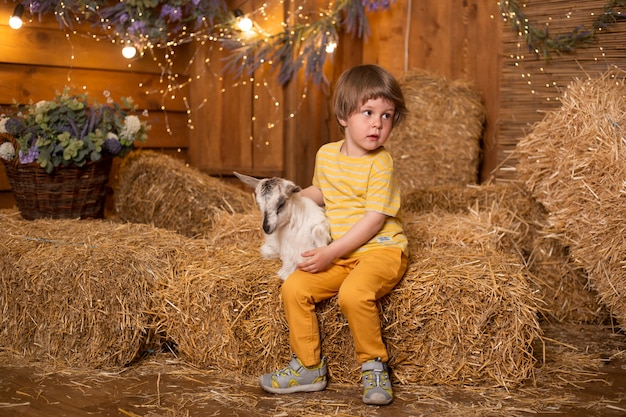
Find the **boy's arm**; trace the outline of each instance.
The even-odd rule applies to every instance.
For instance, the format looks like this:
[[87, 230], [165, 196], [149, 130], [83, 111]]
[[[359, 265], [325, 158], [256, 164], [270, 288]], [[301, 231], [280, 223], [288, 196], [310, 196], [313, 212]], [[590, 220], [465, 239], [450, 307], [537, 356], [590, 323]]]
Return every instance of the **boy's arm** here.
[[316, 273], [326, 269], [334, 259], [342, 256], [356, 249], [371, 239], [383, 226], [387, 216], [381, 213], [368, 211], [358, 222], [353, 225], [349, 231], [345, 233], [342, 237], [332, 242], [327, 246], [320, 247], [303, 253], [304, 261], [298, 264], [298, 268], [307, 272]]
[[330, 260], [343, 256], [352, 251], [358, 248], [368, 241], [381, 230], [387, 217], [386, 215], [378, 212], [367, 211], [361, 219], [357, 222], [340, 238], [332, 242], [329, 246], [332, 250], [334, 257]]
[[320, 206], [324, 205], [323, 195], [322, 191], [318, 188], [312, 185], [300, 191], [301, 195], [310, 199]]

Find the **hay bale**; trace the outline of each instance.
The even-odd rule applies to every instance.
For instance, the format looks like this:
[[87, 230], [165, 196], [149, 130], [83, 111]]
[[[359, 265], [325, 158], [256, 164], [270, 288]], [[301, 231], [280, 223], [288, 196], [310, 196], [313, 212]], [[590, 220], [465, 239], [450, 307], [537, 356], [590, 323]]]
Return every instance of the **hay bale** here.
[[[507, 386], [518, 383], [529, 376], [534, 362], [529, 345], [540, 330], [536, 322], [536, 303], [524, 277], [524, 265], [516, 258], [497, 251], [490, 242], [491, 229], [485, 234], [484, 225], [475, 225], [471, 219], [450, 215], [440, 222], [433, 222], [434, 218], [414, 219], [409, 228], [414, 253], [406, 276], [392, 292], [380, 302], [384, 335], [390, 350], [395, 380], [401, 383], [482, 384]], [[210, 257], [199, 262], [188, 262], [182, 271], [160, 288], [158, 313], [162, 318], [165, 332], [177, 346], [181, 357], [197, 366], [216, 368], [224, 372], [239, 373], [245, 368], [245, 379], [284, 366], [289, 356], [288, 332], [280, 299], [280, 279], [276, 277], [278, 262], [261, 259], [259, 252], [262, 236], [259, 230], [260, 213], [249, 215], [222, 216], [223, 224], [229, 227], [228, 233], [221, 233], [217, 225], [213, 232], [223, 236]], [[346, 322], [334, 298], [318, 305], [318, 314], [323, 334], [323, 352], [328, 358], [331, 377], [336, 382], [358, 384], [360, 371]], [[423, 229], [440, 237], [423, 244]], [[233, 232], [232, 223], [239, 224], [245, 239]], [[458, 225], [441, 231], [445, 222]], [[458, 242], [465, 242], [464, 249], [457, 249]], [[435, 246], [435, 242], [449, 242], [443, 246]]]
[[549, 230], [569, 248], [574, 259], [584, 267], [592, 287], [597, 290], [601, 301], [619, 322], [622, 326], [626, 325], [626, 271], [623, 266], [626, 255], [626, 242], [622, 228], [626, 221], [626, 208], [624, 201], [626, 178], [626, 144], [622, 127], [626, 125], [626, 94], [625, 73], [620, 70], [611, 70], [594, 79], [576, 80], [570, 84], [561, 99], [561, 108], [547, 113], [543, 120], [534, 125], [531, 132], [519, 142], [516, 151], [519, 161], [517, 169], [519, 177], [526, 185], [534, 197], [547, 208]]
[[[405, 219], [405, 227], [411, 239], [411, 259], [404, 283], [398, 286], [383, 306], [383, 311], [389, 311], [388, 324], [398, 329], [387, 336], [399, 368], [406, 373], [402, 377], [422, 383], [446, 384], [451, 383], [474, 384], [492, 383], [505, 387], [517, 384], [530, 376], [535, 363], [531, 346], [533, 340], [542, 333], [537, 321], [538, 301], [529, 285], [528, 272], [522, 259], [515, 255], [498, 249], [496, 229], [472, 215], [428, 213]], [[407, 335], [412, 335], [414, 340], [407, 340]]]
[[540, 311], [544, 318], [551, 322], [578, 324], [604, 324], [609, 318], [608, 310], [599, 302], [596, 290], [590, 287], [588, 275], [580, 263], [575, 260], [570, 252], [570, 248], [566, 247], [560, 239], [548, 233], [539, 237], [535, 242], [532, 250], [527, 257], [527, 265], [534, 278], [531, 284], [543, 302], [543, 306]]
[[0, 263], [2, 272], [0, 281], [0, 346], [34, 360], [80, 367], [117, 367], [127, 365], [138, 357], [146, 347], [158, 347], [161, 343], [152, 311], [152, 292], [164, 275], [173, 276], [176, 272], [176, 262], [182, 255], [191, 256], [196, 247], [202, 250], [202, 242], [196, 242], [171, 232], [137, 224], [119, 224], [104, 220], [45, 220], [25, 221], [14, 213], [1, 211], [0, 218]]
[[120, 220], [128, 222], [149, 224], [174, 231], [189, 237], [201, 236], [211, 231], [215, 217], [219, 212], [242, 213], [250, 211], [254, 206], [254, 201], [250, 193], [187, 166], [181, 161], [163, 154], [149, 151], [135, 151], [124, 158], [115, 181], [115, 209]]
[[386, 146], [393, 156], [400, 187], [403, 191], [408, 191], [449, 184], [475, 184], [478, 179], [478, 167], [480, 159], [480, 143], [482, 138], [486, 112], [482, 104], [481, 96], [469, 82], [458, 80], [450, 81], [443, 77], [424, 70], [415, 69], [406, 73], [398, 80], [402, 88], [409, 113], [405, 121], [393, 129], [392, 137]]
[[603, 323], [607, 318], [607, 311], [596, 301], [596, 292], [587, 286], [587, 274], [572, 257], [567, 246], [548, 230], [546, 211], [521, 184], [511, 182], [463, 186], [449, 185], [411, 191], [403, 196], [403, 206], [406, 211], [417, 213], [437, 212], [467, 214], [474, 213], [493, 226], [498, 232], [498, 247], [503, 251], [516, 253], [523, 258], [530, 273], [530, 284], [542, 301], [540, 312], [547, 320], [559, 322], [590, 323]]
[[[120, 224], [107, 221], [41, 220], [27, 222], [14, 215], [1, 215], [0, 264], [4, 269], [0, 290], [0, 343], [4, 348], [20, 352], [31, 358], [59, 360], [68, 365], [99, 367], [122, 366], [134, 360], [147, 343], [175, 345], [180, 357], [194, 365], [218, 369], [242, 379], [284, 366], [289, 355], [288, 334], [280, 298], [281, 281], [276, 274], [280, 262], [261, 258], [259, 247], [263, 238], [260, 228], [261, 218], [259, 210], [246, 214], [219, 213], [210, 240], [191, 239], [169, 231], [139, 224]], [[468, 215], [434, 215], [410, 218], [407, 227], [413, 252], [408, 273], [398, 286], [380, 302], [384, 336], [389, 346], [395, 378], [399, 383], [499, 385], [515, 385], [529, 376], [534, 362], [529, 345], [539, 332], [536, 322], [536, 302], [526, 282], [523, 265], [519, 259], [497, 251], [493, 227]], [[324, 352], [329, 358], [331, 376], [336, 382], [357, 383], [360, 374], [347, 324], [334, 298], [319, 305]]]
[[284, 367], [284, 360], [290, 356], [287, 333], [279, 292], [281, 281], [275, 272], [280, 268], [278, 261], [261, 258], [260, 249], [263, 240], [260, 211], [248, 214], [222, 214], [214, 229], [214, 244], [210, 258], [190, 259], [177, 276], [171, 276], [155, 294], [155, 299], [161, 304], [155, 308], [157, 313], [162, 319], [163, 329], [169, 340], [175, 343], [179, 355], [185, 360], [197, 366], [215, 368], [225, 372], [238, 373], [245, 368], [246, 377], [259, 373], [263, 366]]

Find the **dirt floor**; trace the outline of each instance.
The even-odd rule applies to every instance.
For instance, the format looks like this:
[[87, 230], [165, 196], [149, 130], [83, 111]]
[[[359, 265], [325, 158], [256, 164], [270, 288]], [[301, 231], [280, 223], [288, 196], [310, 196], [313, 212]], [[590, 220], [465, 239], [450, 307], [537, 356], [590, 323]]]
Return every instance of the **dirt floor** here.
[[396, 398], [393, 404], [385, 407], [366, 406], [361, 402], [359, 385], [330, 384], [325, 392], [282, 396], [266, 394], [256, 385], [256, 376], [243, 383], [208, 370], [195, 369], [183, 363], [170, 354], [151, 355], [134, 365], [115, 372], [97, 370], [55, 369], [42, 365], [9, 363], [7, 354], [0, 356], [0, 417], [43, 416], [50, 417], [115, 416], [146, 417], [237, 416], [241, 417], [266, 416], [280, 417], [299, 416], [523, 416], [626, 416], [626, 336], [609, 327], [591, 326], [548, 326], [543, 341], [535, 347], [539, 361], [534, 378], [523, 386], [506, 389], [467, 387], [395, 386]]

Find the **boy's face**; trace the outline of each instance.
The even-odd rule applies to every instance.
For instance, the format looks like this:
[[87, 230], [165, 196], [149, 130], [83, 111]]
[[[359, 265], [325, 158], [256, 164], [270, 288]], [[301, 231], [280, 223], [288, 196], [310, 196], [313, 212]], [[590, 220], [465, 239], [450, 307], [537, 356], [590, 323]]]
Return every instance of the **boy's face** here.
[[377, 149], [385, 144], [388, 139], [393, 126], [393, 122], [395, 107], [393, 103], [383, 98], [370, 99], [366, 102], [355, 112], [348, 116], [347, 120], [339, 119], [339, 121], [345, 129], [345, 141], [342, 151], [345, 155], [356, 157], [362, 156]]

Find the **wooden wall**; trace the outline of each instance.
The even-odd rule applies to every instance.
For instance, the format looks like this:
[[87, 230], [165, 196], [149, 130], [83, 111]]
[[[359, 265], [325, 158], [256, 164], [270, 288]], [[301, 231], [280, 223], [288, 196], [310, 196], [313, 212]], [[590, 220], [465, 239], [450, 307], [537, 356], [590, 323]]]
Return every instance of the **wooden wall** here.
[[[200, 77], [191, 92], [202, 92], [191, 101], [197, 109], [207, 95], [214, 105], [195, 112], [198, 126], [191, 134], [192, 164], [212, 174], [228, 174], [235, 170], [243, 170], [254, 175], [282, 175], [304, 185], [310, 184], [315, 153], [321, 144], [337, 139], [339, 133], [329, 105], [332, 86], [343, 70], [360, 63], [375, 63], [385, 67], [398, 77], [412, 68], [424, 68], [452, 79], [460, 78], [472, 81], [482, 93], [490, 115], [485, 138], [485, 161], [482, 171], [487, 175], [495, 165], [494, 152], [496, 147], [495, 128], [498, 101], [500, 20], [496, 0], [449, 0], [444, 2], [405, 0], [395, 2], [388, 11], [369, 14], [371, 33], [365, 40], [344, 34], [333, 58], [326, 66], [326, 74], [330, 83], [328, 91], [307, 82], [300, 77], [281, 89], [270, 72], [260, 71], [245, 83], [238, 82], [219, 71], [224, 54], [212, 45], [199, 48], [193, 72]], [[327, 0], [306, 1], [307, 12], [312, 15], [329, 4]], [[255, 9], [262, 1], [244, 2], [244, 13]], [[287, 11], [276, 7], [271, 14], [280, 21]], [[277, 22], [263, 22], [270, 27]], [[276, 99], [281, 106], [273, 106]]]
[[498, 142], [497, 133], [499, 104], [500, 75], [502, 63], [501, 40], [502, 23], [497, 0], [450, 0], [442, 1], [398, 0], [388, 12], [371, 15], [372, 37], [363, 46], [363, 62], [381, 64], [400, 77], [405, 71], [415, 68], [425, 69], [446, 77], [451, 80], [460, 79], [471, 82], [482, 95], [487, 114], [483, 145], [483, 161], [480, 171], [481, 180], [488, 178], [497, 165], [497, 152]]
[[[300, 77], [281, 87], [268, 67], [243, 80], [223, 72], [224, 53], [215, 43], [191, 43], [176, 51], [175, 69], [179, 80], [191, 80], [181, 91], [169, 92], [158, 64], [163, 59], [153, 59], [149, 56], [129, 62], [121, 57], [119, 46], [85, 37], [85, 31], [92, 28], [76, 28], [76, 33], [65, 33], [51, 16], [39, 22], [37, 18], [16, 32], [5, 25], [14, 7], [14, 2], [0, 3], [0, 105], [49, 98], [66, 84], [79, 89], [86, 88], [94, 97], [106, 89], [116, 98], [122, 95], [132, 95], [141, 106], [149, 109], [154, 127], [146, 147], [178, 154], [195, 167], [213, 175], [229, 175], [235, 170], [261, 176], [279, 175], [292, 179], [304, 186], [310, 184], [315, 153], [321, 144], [338, 139], [339, 132], [330, 111], [332, 86], [342, 70], [360, 63], [375, 63], [384, 66], [398, 77], [411, 68], [424, 68], [453, 79], [461, 78], [473, 81], [483, 95], [489, 113], [485, 139], [483, 177], [495, 167], [497, 150], [496, 123], [499, 102], [500, 42], [501, 22], [496, 0], [458, 0], [436, 1], [397, 0], [388, 11], [368, 14], [372, 32], [366, 40], [343, 34], [336, 52], [324, 69], [331, 87], [324, 89]], [[267, 27], [277, 27], [290, 10], [302, 2], [267, 2], [269, 20], [262, 22]], [[328, 6], [328, 0], [310, 0], [303, 3], [312, 17], [321, 9]], [[0, 190], [5, 190], [4, 199], [0, 193], [0, 207], [12, 204], [7, 194], [8, 187], [4, 173], [0, 171]], [[261, 0], [238, 2], [244, 12], [255, 10], [262, 4]]]

